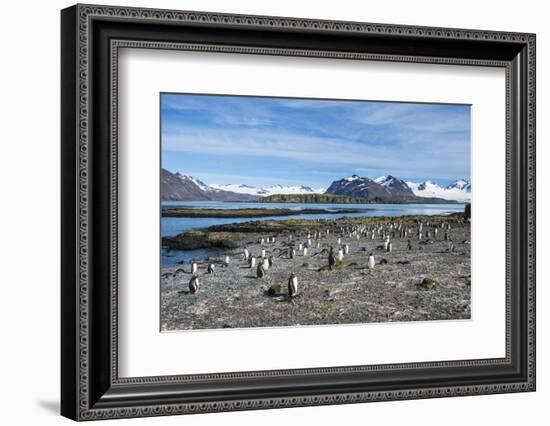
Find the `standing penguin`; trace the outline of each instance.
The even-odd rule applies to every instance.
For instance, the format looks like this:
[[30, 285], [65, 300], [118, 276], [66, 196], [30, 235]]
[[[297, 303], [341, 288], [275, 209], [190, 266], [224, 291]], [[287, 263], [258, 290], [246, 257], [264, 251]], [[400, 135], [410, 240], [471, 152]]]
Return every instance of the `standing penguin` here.
[[407, 249], [410, 250], [414, 249], [413, 248], [412, 244], [411, 243], [411, 242], [409, 238], [407, 244]]
[[292, 272], [288, 281], [288, 291], [289, 297], [293, 297], [297, 294], [298, 290], [298, 281], [297, 276], [293, 273]]
[[349, 252], [349, 245], [347, 244], [345, 244], [343, 248], [344, 248], [344, 254], [346, 254], [346, 256]]
[[210, 263], [207, 268], [207, 273], [210, 274], [214, 273], [214, 264]]
[[257, 269], [257, 278], [263, 278], [265, 274], [265, 271], [263, 267], [263, 263], [259, 263]]
[[454, 244], [452, 240], [449, 240], [448, 243], [448, 250], [449, 252], [453, 252], [454, 250]]
[[267, 260], [268, 262], [269, 267], [270, 269], [273, 265], [273, 256], [269, 256]]
[[333, 249], [331, 246], [329, 253], [328, 260], [329, 270], [332, 270], [332, 268], [335, 264], [336, 260], [334, 254]]
[[293, 248], [292, 248], [289, 253], [289, 255], [290, 259], [294, 259], [296, 256], [296, 250]]
[[267, 271], [271, 265], [269, 259], [267, 258], [263, 258], [261, 264], [264, 271]]
[[264, 258], [266, 257], [266, 251], [267, 250], [263, 249], [261, 251], [261, 257]]
[[256, 265], [256, 258], [252, 256], [249, 259], [249, 264], [250, 268], [254, 268]]
[[344, 257], [344, 254], [342, 249], [339, 249], [338, 252], [337, 257], [337, 259], [339, 262], [343, 261]]
[[305, 249], [304, 247], [303, 254], [304, 257], [307, 256], [308, 250], [307, 246]]
[[299, 243], [298, 248], [299, 251], [302, 251], [303, 249], [303, 244], [301, 243]]
[[375, 261], [373, 253], [370, 253], [368, 258], [367, 267], [369, 270], [373, 270], [375, 265]]
[[197, 273], [198, 267], [197, 263], [194, 261], [192, 261], [191, 266], [191, 272], [194, 276]]
[[229, 265], [230, 258], [228, 258], [230, 257], [226, 255], [224, 259], [224, 263], [226, 267]]
[[248, 249], [245, 247], [243, 252], [243, 256], [245, 261], [249, 259], [250, 254]]
[[390, 241], [387, 246], [387, 252], [391, 252], [392, 250], [392, 244]]
[[193, 294], [198, 290], [199, 286], [199, 281], [198, 276], [194, 275], [193, 275], [190, 280], [189, 283], [189, 291], [192, 295]]

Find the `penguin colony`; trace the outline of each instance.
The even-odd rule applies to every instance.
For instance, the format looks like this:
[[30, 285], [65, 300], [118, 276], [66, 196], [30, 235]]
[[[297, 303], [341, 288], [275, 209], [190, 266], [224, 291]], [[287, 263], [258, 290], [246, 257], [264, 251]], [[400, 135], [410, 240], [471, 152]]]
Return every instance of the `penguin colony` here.
[[[251, 270], [255, 270], [255, 277], [260, 280], [267, 278], [275, 259], [292, 261], [299, 257], [304, 258], [308, 257], [325, 264], [328, 270], [332, 270], [338, 265], [342, 265], [352, 250], [365, 252], [363, 268], [372, 273], [377, 265], [384, 265], [389, 262], [375, 252], [390, 253], [394, 250], [392, 240], [405, 241], [407, 251], [423, 250], [423, 245], [440, 241], [445, 243], [445, 252], [451, 254], [456, 253], [456, 247], [452, 239], [450, 223], [443, 222], [435, 223], [426, 222], [404, 223], [399, 221], [391, 222], [367, 223], [359, 225], [339, 225], [335, 221], [326, 231], [303, 234], [289, 234], [277, 245], [277, 236], [263, 236], [257, 241], [260, 247], [259, 253], [255, 255], [247, 244], [242, 248], [240, 260], [233, 255], [226, 254], [217, 263], [209, 260], [204, 264], [191, 260], [188, 272], [183, 268], [178, 268], [174, 273], [168, 272], [163, 274], [161, 278], [179, 281], [184, 273], [191, 273], [191, 277], [188, 283], [190, 295], [199, 292], [200, 274], [204, 267], [204, 274], [215, 275], [216, 263], [228, 268], [234, 263], [240, 265], [243, 261]], [[299, 265], [290, 263], [287, 290], [289, 298], [298, 295]], [[410, 239], [415, 236], [418, 240], [415, 245]], [[396, 261], [403, 266], [411, 262]], [[383, 244], [376, 244], [376, 240], [381, 240]], [[465, 239], [462, 244], [470, 243]], [[311, 248], [312, 252], [307, 251]]]
[[[419, 222], [396, 220], [312, 220], [310, 229], [271, 235], [249, 234], [238, 246], [206, 259], [195, 259], [164, 270], [161, 279], [161, 330], [172, 330], [210, 328], [297, 325], [427, 319], [464, 319], [470, 316], [470, 225], [454, 217], [451, 224], [440, 217], [431, 222], [426, 218]], [[429, 290], [418, 286], [426, 276], [441, 281], [442, 285]], [[451, 299], [445, 293], [456, 284]]]

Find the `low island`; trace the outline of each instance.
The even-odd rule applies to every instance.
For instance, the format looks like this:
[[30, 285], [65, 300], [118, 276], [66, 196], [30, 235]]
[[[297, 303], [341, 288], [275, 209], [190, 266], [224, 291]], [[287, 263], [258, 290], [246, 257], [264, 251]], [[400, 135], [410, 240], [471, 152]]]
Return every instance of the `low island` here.
[[288, 216], [302, 215], [321, 214], [345, 214], [365, 212], [368, 209], [348, 209], [350, 208], [334, 209], [309, 208], [299, 209], [277, 208], [276, 209], [258, 208], [232, 209], [204, 209], [181, 207], [166, 207], [162, 209], [162, 217], [169, 217], [208, 218], [254, 218], [265, 217]]

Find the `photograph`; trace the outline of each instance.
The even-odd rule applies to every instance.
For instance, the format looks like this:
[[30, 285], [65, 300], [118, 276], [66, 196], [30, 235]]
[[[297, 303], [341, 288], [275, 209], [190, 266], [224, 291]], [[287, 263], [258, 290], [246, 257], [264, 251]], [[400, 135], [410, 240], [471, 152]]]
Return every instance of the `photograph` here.
[[[37, 306], [20, 306], [22, 285], [8, 285], [12, 330], [33, 354], [42, 342], [58, 342], [45, 360], [37, 364], [36, 411], [57, 412], [73, 421], [167, 417], [177, 415], [233, 416], [238, 424], [247, 415], [253, 424], [280, 422], [279, 409], [326, 406], [312, 411], [331, 424], [366, 407], [379, 421], [420, 419], [427, 426], [457, 412], [468, 414], [456, 424], [473, 423], [481, 410], [495, 412], [501, 425], [539, 418], [546, 394], [540, 394], [537, 334], [545, 334], [545, 321], [537, 321], [537, 263], [537, 192], [547, 187], [537, 174], [537, 108], [537, 76], [545, 75], [539, 50], [550, 34], [542, 13], [527, 5], [509, 10], [454, 8], [452, 16], [435, 7], [367, 7], [334, 4], [330, 11], [308, 6], [269, 8], [252, 1], [250, 6], [191, 6], [186, 10], [164, 9], [162, 4], [125, 6], [87, 4], [61, 5], [61, 12], [41, 10], [32, 24], [53, 41], [51, 52], [42, 42], [34, 55], [16, 55], [18, 61], [58, 58], [47, 77], [36, 80], [44, 93], [20, 71], [38, 101], [59, 102], [61, 108], [50, 108], [30, 127], [26, 96], [21, 97], [21, 78], [10, 79], [16, 117], [12, 141], [31, 131], [38, 155], [25, 143], [8, 144], [22, 151], [8, 156], [13, 176], [27, 178], [35, 192], [22, 190], [21, 182], [13, 181], [14, 206], [27, 206], [29, 194], [43, 196], [45, 209], [4, 209], [24, 218], [23, 227], [5, 219], [14, 235], [14, 284], [30, 269], [57, 272], [61, 292], [40, 283], [35, 296], [24, 299]], [[57, 245], [29, 264], [28, 240]], [[21, 404], [13, 404], [13, 419], [34, 412]], [[42, 308], [54, 306], [61, 311], [48, 322]], [[28, 383], [16, 375], [9, 389]], [[30, 226], [51, 218], [57, 226]], [[36, 238], [42, 230], [57, 234]], [[43, 312], [39, 321], [27, 312]], [[49, 146], [60, 135], [60, 148]], [[21, 237], [29, 229], [33, 239]]]
[[470, 213], [471, 209], [471, 105], [194, 94], [160, 93], [160, 195], [161, 244], [160, 309], [160, 331], [324, 325], [471, 319]]

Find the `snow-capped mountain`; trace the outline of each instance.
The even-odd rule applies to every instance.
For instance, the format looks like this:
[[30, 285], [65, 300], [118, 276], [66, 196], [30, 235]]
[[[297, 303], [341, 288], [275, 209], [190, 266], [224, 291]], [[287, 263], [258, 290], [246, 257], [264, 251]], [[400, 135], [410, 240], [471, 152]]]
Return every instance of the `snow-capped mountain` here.
[[262, 187], [243, 184], [212, 184], [208, 185], [196, 178], [179, 173], [172, 173], [162, 168], [161, 179], [162, 200], [202, 201], [252, 201], [262, 197], [273, 195], [332, 194], [363, 198], [378, 202], [411, 201], [416, 202], [419, 197], [425, 198], [424, 202], [444, 202], [443, 200], [463, 202], [471, 200], [471, 185], [468, 179], [459, 179], [444, 187], [429, 180], [422, 182], [406, 182], [392, 175], [382, 176], [375, 179], [354, 175], [332, 182], [327, 190], [300, 185], [291, 186], [277, 185]]
[[414, 182], [406, 182], [409, 187], [416, 196], [421, 197], [434, 197], [463, 202], [471, 200], [471, 183], [466, 179], [459, 179], [444, 187], [429, 180], [420, 183]]
[[361, 177], [357, 175], [354, 175], [335, 181], [334, 180], [325, 193], [355, 197], [371, 200], [378, 200], [380, 201], [391, 198], [393, 195], [390, 189], [371, 179], [366, 177]]
[[451, 189], [456, 189], [464, 191], [470, 193], [471, 191], [471, 184], [468, 180], [464, 179], [460, 179], [453, 182], [446, 187], [446, 189], [450, 190]]
[[243, 194], [258, 196], [265, 196], [283, 194], [289, 194], [293, 195], [300, 194], [314, 194], [319, 193], [321, 194], [325, 192], [323, 188], [313, 188], [306, 186], [290, 186], [278, 185], [263, 187], [258, 187], [242, 184], [212, 184], [208, 186], [215, 190], [220, 190]]
[[393, 195], [400, 196], [414, 196], [413, 192], [410, 188], [405, 181], [402, 180], [391, 175], [381, 176], [373, 180], [377, 183], [385, 187], [391, 191]]
[[184, 175], [178, 172], [172, 173], [165, 169], [161, 169], [161, 194], [163, 200], [182, 201], [243, 201], [256, 200], [255, 196], [216, 189], [210, 187], [201, 181], [191, 176]]

